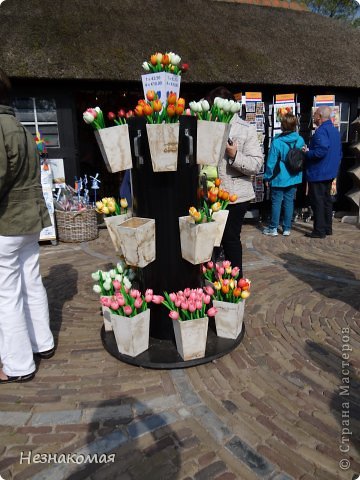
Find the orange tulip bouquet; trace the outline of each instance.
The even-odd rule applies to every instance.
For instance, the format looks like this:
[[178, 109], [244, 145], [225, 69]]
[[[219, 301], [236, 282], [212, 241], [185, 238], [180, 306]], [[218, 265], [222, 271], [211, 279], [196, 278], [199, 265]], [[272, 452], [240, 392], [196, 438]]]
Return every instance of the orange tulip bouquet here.
[[213, 285], [211, 285], [204, 287], [205, 292], [211, 296], [213, 300], [234, 303], [238, 303], [250, 296], [250, 289], [251, 283], [249, 279], [245, 278], [239, 278], [239, 267], [232, 267], [230, 261], [226, 260], [222, 262], [214, 264], [214, 262], [208, 262], [202, 265], [202, 270], [204, 278]]
[[176, 94], [170, 91], [165, 106], [158, 97], [154, 90], [148, 90], [146, 94], [146, 99], [140, 99], [134, 111], [136, 116], [143, 117], [146, 119], [147, 123], [153, 124], [170, 123], [175, 123], [179, 121], [179, 116], [184, 113], [185, 105], [185, 100], [182, 98], [177, 98]]

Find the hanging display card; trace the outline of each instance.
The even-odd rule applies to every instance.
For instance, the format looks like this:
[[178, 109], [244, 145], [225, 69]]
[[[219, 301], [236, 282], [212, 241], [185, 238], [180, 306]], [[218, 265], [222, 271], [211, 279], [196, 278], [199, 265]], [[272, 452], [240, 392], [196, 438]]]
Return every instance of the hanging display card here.
[[314, 105], [315, 107], [324, 106], [335, 106], [335, 95], [316, 95], [314, 101]]
[[295, 102], [291, 103], [290, 102], [288, 103], [276, 103], [274, 106], [274, 128], [281, 128], [281, 118], [288, 113], [291, 113], [295, 115]]
[[46, 164], [41, 166], [41, 180], [44, 199], [50, 216], [51, 222], [51, 226], [43, 228], [40, 234], [40, 241], [49, 240], [56, 240], [55, 220], [54, 215], [54, 207], [52, 190], [53, 186], [53, 176], [52, 171], [50, 165]]
[[295, 103], [295, 94], [291, 93], [292, 94], [283, 94], [275, 95], [275, 103]]

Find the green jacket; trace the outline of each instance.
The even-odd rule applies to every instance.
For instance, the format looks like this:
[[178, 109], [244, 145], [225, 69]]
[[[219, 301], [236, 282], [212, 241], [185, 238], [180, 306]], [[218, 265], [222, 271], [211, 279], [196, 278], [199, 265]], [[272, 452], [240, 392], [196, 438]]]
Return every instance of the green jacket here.
[[5, 236], [30, 234], [40, 232], [43, 228], [51, 225], [49, 214], [43, 196], [41, 182], [40, 163], [35, 142], [32, 136], [15, 117], [14, 110], [8, 106], [0, 105], [0, 235]]

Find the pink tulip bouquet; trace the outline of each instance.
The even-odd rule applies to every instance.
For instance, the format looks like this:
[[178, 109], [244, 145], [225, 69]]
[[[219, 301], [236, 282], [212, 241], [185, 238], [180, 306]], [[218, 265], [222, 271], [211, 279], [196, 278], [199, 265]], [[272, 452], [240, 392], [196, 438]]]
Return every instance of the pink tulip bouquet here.
[[161, 304], [165, 298], [159, 295], [154, 295], [151, 289], [146, 290], [145, 294], [143, 296], [140, 291], [136, 289], [129, 289], [122, 285], [121, 285], [119, 290], [116, 290], [115, 294], [109, 298], [110, 297], [101, 297], [101, 304], [106, 307], [108, 307], [113, 314], [129, 317], [133, 317], [148, 309], [148, 304], [152, 302], [156, 304]]
[[83, 118], [85, 122], [86, 123], [92, 125], [95, 130], [99, 130], [104, 128], [106, 127], [103, 114], [100, 108], [98, 107], [94, 107], [96, 108], [88, 108], [83, 114]]
[[209, 308], [206, 313], [206, 308], [209, 306], [211, 299], [210, 295], [204, 292], [202, 288], [194, 289], [187, 288], [183, 291], [179, 291], [176, 293], [170, 293], [164, 292], [165, 300], [162, 302], [164, 306], [170, 310], [169, 317], [174, 320], [184, 321], [202, 318], [206, 315], [211, 317], [216, 315], [217, 311], [214, 307]]

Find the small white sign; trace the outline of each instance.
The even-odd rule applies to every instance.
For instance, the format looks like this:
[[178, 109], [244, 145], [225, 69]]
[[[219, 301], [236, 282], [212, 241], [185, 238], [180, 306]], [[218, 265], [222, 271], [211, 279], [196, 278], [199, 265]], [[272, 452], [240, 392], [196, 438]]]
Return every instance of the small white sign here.
[[155, 73], [146, 74], [142, 75], [142, 81], [143, 85], [144, 97], [146, 97], [146, 92], [149, 90], [154, 90], [163, 104], [165, 103], [170, 92], [175, 92], [177, 97], [179, 96], [180, 88], [181, 76], [170, 73], [164, 72], [159, 72]]

